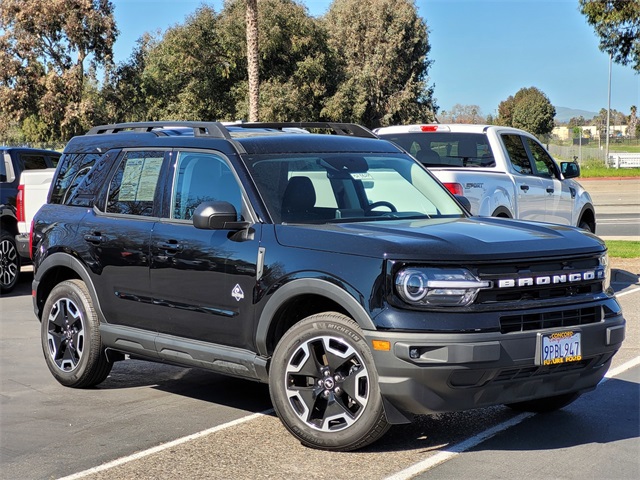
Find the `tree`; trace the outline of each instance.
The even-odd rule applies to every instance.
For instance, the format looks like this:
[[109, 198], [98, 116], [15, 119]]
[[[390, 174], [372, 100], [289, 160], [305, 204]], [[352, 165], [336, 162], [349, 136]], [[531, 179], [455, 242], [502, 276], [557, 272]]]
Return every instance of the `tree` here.
[[248, 74], [249, 96], [249, 121], [258, 121], [259, 113], [259, 55], [258, 32], [258, 11], [257, 0], [247, 0], [246, 13], [246, 34], [247, 52]]
[[145, 37], [127, 65], [119, 69], [116, 83], [120, 92], [134, 91], [139, 93], [137, 110], [146, 110], [146, 119], [153, 120], [168, 118], [179, 120], [235, 120], [235, 102], [233, 88], [241, 78], [246, 78], [246, 63], [244, 72], [239, 72], [234, 55], [238, 47], [229, 43], [225, 37], [225, 32], [221, 29], [219, 17], [211, 7], [202, 6], [181, 25], [177, 25], [167, 30], [161, 38]]
[[[228, 0], [219, 14], [207, 6], [201, 7], [182, 24], [171, 28], [158, 38], [146, 36], [128, 63], [118, 68], [111, 82], [110, 100], [112, 108], [120, 118], [130, 115], [130, 111], [143, 112], [147, 119], [169, 118], [187, 120], [199, 119], [222, 120], [256, 119], [250, 115], [246, 19], [247, 5], [245, 0]], [[260, 0], [258, 10], [259, 80], [259, 117], [265, 121], [291, 121], [319, 118], [323, 99], [334, 91], [331, 72], [335, 71], [333, 57], [328, 47], [324, 31], [307, 13], [305, 7], [292, 0]]]
[[515, 96], [509, 97], [499, 105], [499, 124], [522, 129], [528, 131], [533, 134], [539, 136], [550, 134], [554, 127], [554, 118], [556, 113], [555, 109], [545, 94], [535, 87], [523, 88], [517, 92]]
[[593, 26], [600, 39], [599, 47], [601, 51], [611, 54], [614, 61], [622, 65], [631, 64], [636, 71], [640, 73], [640, 2], [636, 0], [579, 0], [581, 14], [585, 15], [588, 23]]
[[38, 0], [2, 0], [0, 11], [0, 63], [3, 67], [0, 73], [0, 117], [17, 119], [28, 141], [46, 141], [65, 140], [76, 134], [83, 133], [93, 121], [95, 111], [91, 100], [82, 97], [96, 83], [95, 70], [98, 66], [109, 67], [112, 62], [112, 49], [117, 33], [113, 13], [113, 4], [107, 0], [60, 0], [45, 2]]
[[498, 107], [497, 125], [512, 126], [513, 111], [515, 104], [515, 100], [513, 96], [509, 96], [508, 98], [500, 103]]
[[105, 123], [112, 123], [138, 121], [151, 118], [148, 114], [148, 104], [149, 96], [144, 84], [143, 75], [149, 53], [153, 44], [157, 42], [151, 34], [145, 33], [137, 42], [136, 47], [128, 60], [118, 65], [115, 69], [107, 71], [104, 84], [100, 94], [105, 104]]
[[637, 111], [637, 107], [634, 105], [630, 107], [630, 114], [628, 124], [628, 133], [630, 137], [635, 138], [638, 125]]
[[426, 23], [418, 16], [413, 0], [334, 0], [324, 19], [324, 24], [329, 36], [329, 45], [340, 61], [336, 72], [337, 90], [326, 103], [323, 113], [326, 118], [362, 123], [372, 128], [397, 123], [432, 121], [437, 110], [433, 97], [433, 86], [427, 86], [427, 72], [432, 62], [426, 58], [430, 50]]
[[438, 117], [439, 121], [443, 123], [479, 124], [485, 123], [486, 119], [482, 115], [479, 105], [467, 105], [455, 104], [450, 111], [442, 112]]
[[578, 127], [586, 125], [586, 122], [583, 116], [579, 116], [577, 117], [573, 117], [569, 120], [568, 125], [571, 126], [578, 126]]
[[[260, 96], [259, 101], [260, 119], [266, 121], [298, 121], [312, 119], [319, 119], [324, 100], [335, 92], [335, 58], [328, 46], [327, 34], [319, 23], [309, 16], [305, 7], [293, 0], [260, 0], [258, 14]], [[236, 118], [247, 118], [249, 110], [248, 100], [247, 56], [245, 28], [245, 0], [226, 1], [220, 16], [220, 32], [228, 44], [239, 73], [237, 82], [233, 85], [233, 95], [235, 100]]]

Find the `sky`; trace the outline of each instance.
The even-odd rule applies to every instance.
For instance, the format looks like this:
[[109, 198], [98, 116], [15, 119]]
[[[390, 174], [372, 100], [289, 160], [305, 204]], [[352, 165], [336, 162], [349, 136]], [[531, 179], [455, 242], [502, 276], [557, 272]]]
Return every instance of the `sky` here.
[[[498, 104], [524, 87], [536, 87], [546, 94], [554, 106], [596, 112], [608, 106], [609, 56], [598, 49], [598, 37], [578, 9], [578, 0], [415, 0], [418, 12], [427, 25], [431, 50], [428, 57], [433, 63], [428, 72], [428, 83], [434, 85], [434, 96], [441, 111], [449, 110], [456, 104], [479, 106], [483, 115], [497, 115]], [[114, 60], [118, 63], [128, 60], [137, 41], [145, 32], [163, 32], [170, 27], [181, 23], [203, 3], [212, 6], [218, 13], [222, 8], [224, 0], [112, 0], [115, 7], [115, 19], [120, 32], [114, 47]], [[613, 64], [611, 70], [611, 108], [628, 114], [632, 105], [640, 107], [640, 75], [635, 74], [631, 66]], [[332, 0], [297, 0], [305, 5], [312, 16], [322, 16], [328, 9]]]

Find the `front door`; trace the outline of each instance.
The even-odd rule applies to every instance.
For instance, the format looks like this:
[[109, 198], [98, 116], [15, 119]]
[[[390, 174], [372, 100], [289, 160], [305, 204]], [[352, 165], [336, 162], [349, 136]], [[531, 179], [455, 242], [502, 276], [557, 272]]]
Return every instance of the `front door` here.
[[573, 197], [571, 190], [560, 178], [560, 173], [557, 166], [551, 157], [539, 143], [532, 139], [527, 137], [525, 141], [532, 157], [535, 173], [541, 180], [546, 196], [546, 208], [545, 221], [552, 223], [568, 225], [572, 225]]
[[196, 340], [244, 348], [253, 348], [253, 294], [256, 284], [258, 254], [261, 228], [257, 225], [247, 231], [237, 232], [230, 230], [204, 230], [195, 228], [191, 220], [196, 206], [205, 201], [227, 201], [235, 206], [241, 218], [247, 218], [248, 214], [243, 206], [242, 191], [227, 159], [214, 153], [197, 151], [181, 151], [176, 155], [175, 173], [170, 202], [164, 218], [154, 226], [151, 238], [151, 262], [150, 277], [155, 306], [155, 319], [159, 332]]

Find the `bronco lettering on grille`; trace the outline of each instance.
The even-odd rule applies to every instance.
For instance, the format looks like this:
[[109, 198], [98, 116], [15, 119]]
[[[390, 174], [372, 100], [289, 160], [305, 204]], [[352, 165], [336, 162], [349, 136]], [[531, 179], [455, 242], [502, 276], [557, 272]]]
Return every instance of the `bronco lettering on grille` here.
[[576, 272], [569, 272], [549, 275], [533, 276], [525, 276], [516, 278], [500, 279], [497, 283], [499, 288], [527, 287], [536, 286], [552, 285], [569, 283], [586, 282], [597, 280], [603, 280], [605, 276], [604, 268], [596, 268], [598, 269]]

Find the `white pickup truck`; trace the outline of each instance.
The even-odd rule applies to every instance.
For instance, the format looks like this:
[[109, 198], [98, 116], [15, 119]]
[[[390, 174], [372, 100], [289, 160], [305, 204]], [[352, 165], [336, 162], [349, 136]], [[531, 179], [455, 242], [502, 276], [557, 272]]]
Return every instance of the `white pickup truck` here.
[[466, 196], [471, 205], [471, 213], [480, 216], [504, 217], [577, 226], [595, 233], [596, 227], [595, 210], [590, 195], [574, 178], [580, 175], [579, 166], [573, 162], [562, 162], [559, 166], [536, 138], [523, 130], [491, 125], [441, 124], [395, 126], [380, 128], [374, 131], [380, 137], [394, 142], [409, 152], [428, 168], [453, 194]]
[[46, 169], [40, 169], [26, 170], [21, 173], [16, 200], [16, 212], [18, 232], [15, 238], [17, 250], [20, 255], [26, 258], [30, 257], [30, 252], [29, 239], [32, 219], [41, 206], [47, 203], [47, 198], [52, 179], [56, 168], [48, 168]]

